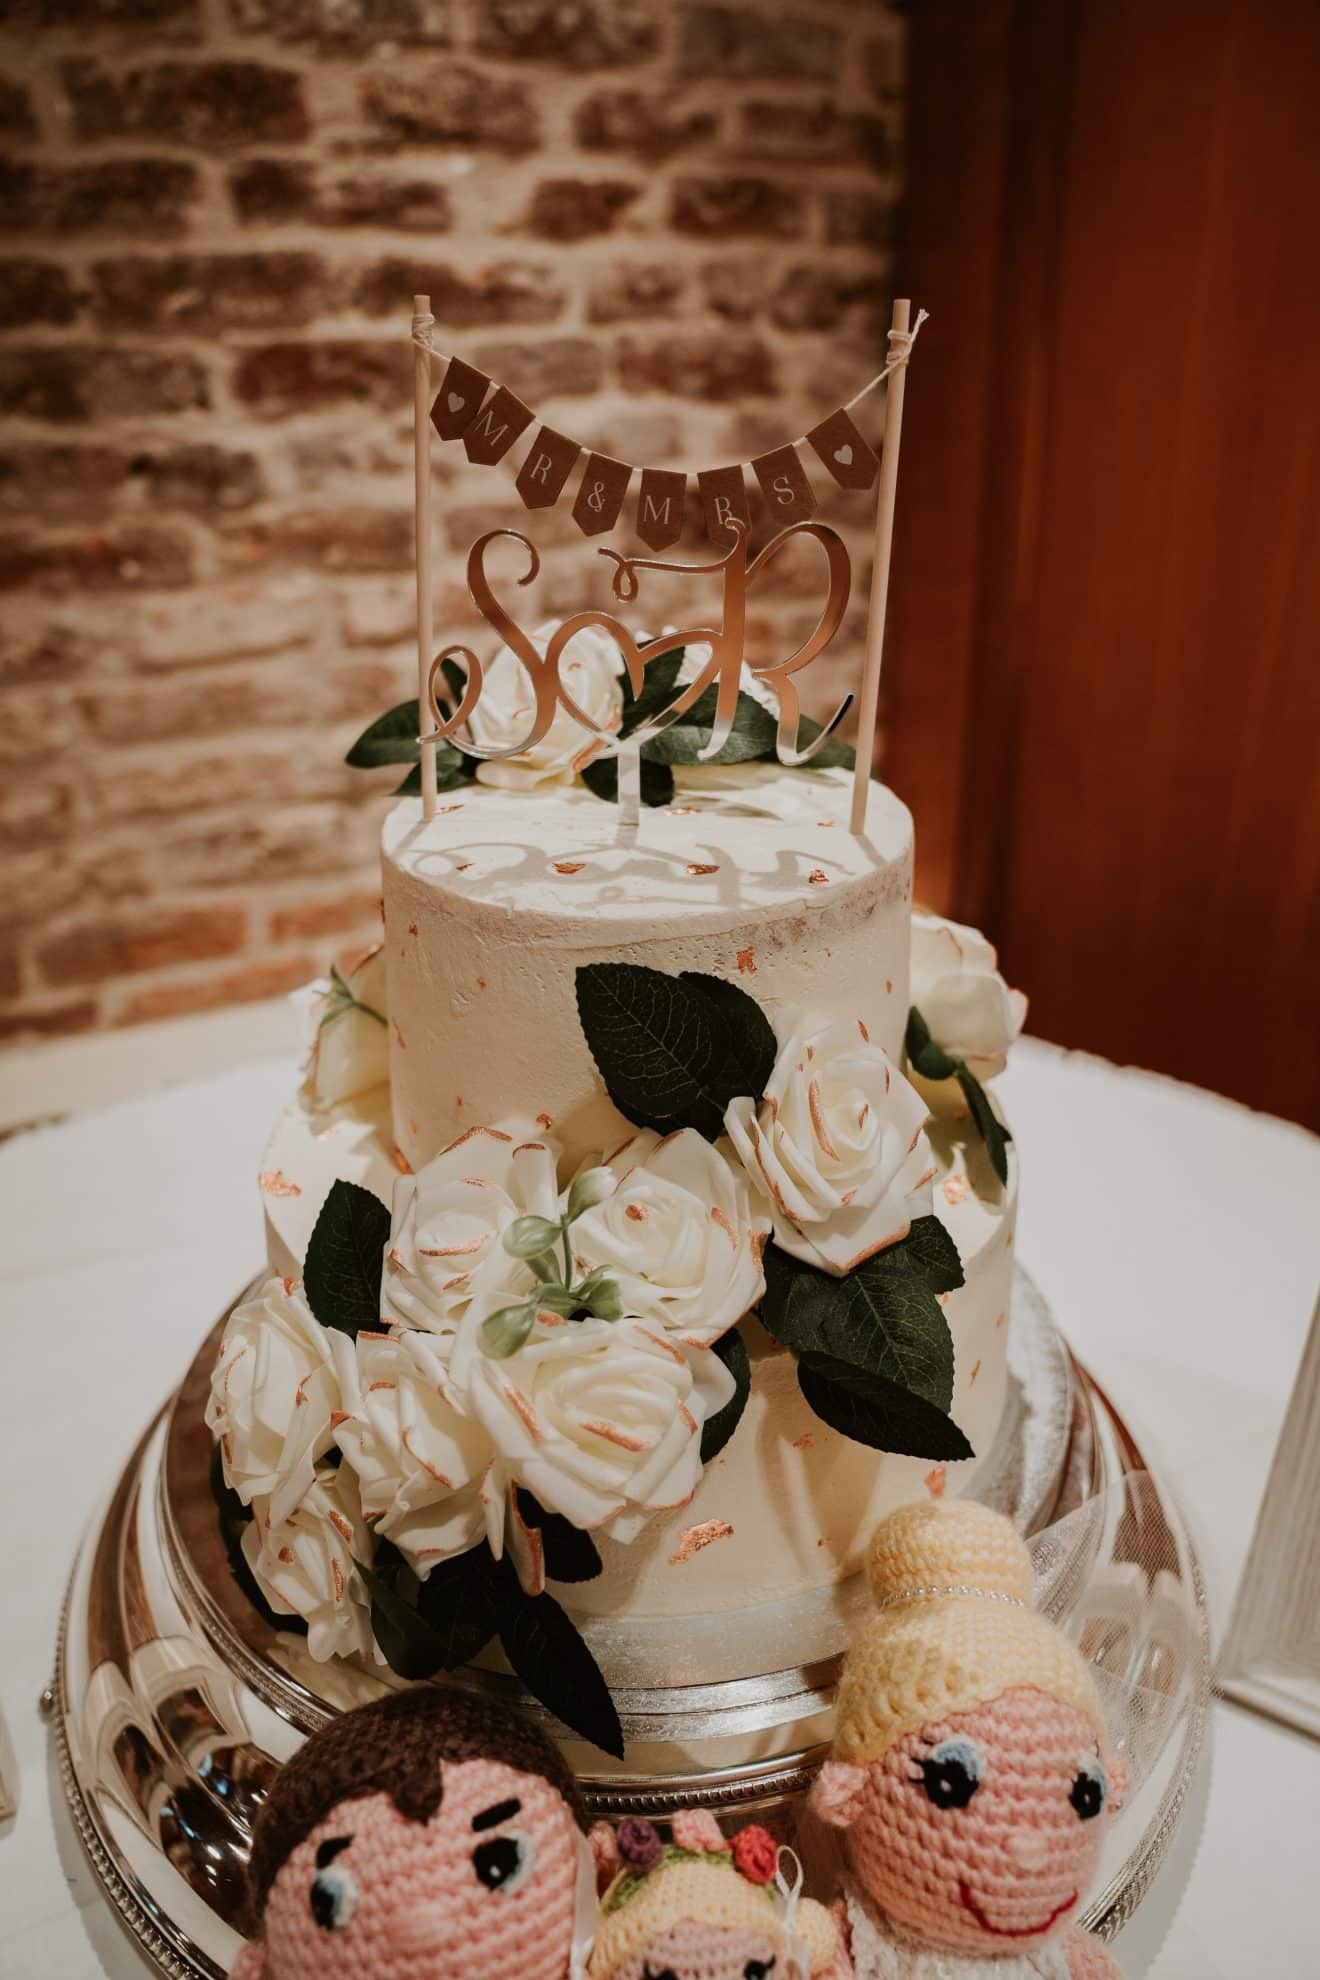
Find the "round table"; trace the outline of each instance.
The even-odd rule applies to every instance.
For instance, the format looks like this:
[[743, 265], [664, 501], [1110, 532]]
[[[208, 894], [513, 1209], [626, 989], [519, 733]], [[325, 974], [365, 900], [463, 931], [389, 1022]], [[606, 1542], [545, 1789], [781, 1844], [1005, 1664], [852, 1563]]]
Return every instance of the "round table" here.
[[[103, 1093], [120, 1040], [102, 1039], [75, 1056], [52, 1054], [42, 1108], [68, 1117], [9, 1137], [0, 1150], [7, 1358], [0, 1393], [0, 1696], [17, 1756], [22, 1802], [16, 1819], [0, 1827], [0, 1980], [139, 1980], [145, 1968], [102, 1902], [65, 1819], [35, 1701], [50, 1675], [57, 1614], [79, 1533], [155, 1409], [174, 1387], [204, 1331], [261, 1260], [261, 1214], [255, 1179], [263, 1139], [296, 1079], [292, 1057], [242, 1063], [244, 1027], [231, 1021], [218, 1037], [235, 1062], [208, 1075], [77, 1112], [82, 1090]], [[1320, 1143], [1301, 1130], [1184, 1085], [1026, 1039], [999, 1086], [1026, 1171], [1018, 1249], [1074, 1345], [1183, 1503], [1205, 1567], [1216, 1642], [1226, 1621], [1313, 1307], [1319, 1270]], [[1116, 1947], [1127, 1974], [1159, 1980], [1292, 1980], [1316, 1968], [1309, 1908], [1320, 1753], [1309, 1740], [1218, 1702], [1191, 1813], [1151, 1895]], [[270, 1038], [270, 1012], [254, 1012], [247, 1035], [256, 1051]], [[178, 1057], [176, 1026], [159, 1055]]]

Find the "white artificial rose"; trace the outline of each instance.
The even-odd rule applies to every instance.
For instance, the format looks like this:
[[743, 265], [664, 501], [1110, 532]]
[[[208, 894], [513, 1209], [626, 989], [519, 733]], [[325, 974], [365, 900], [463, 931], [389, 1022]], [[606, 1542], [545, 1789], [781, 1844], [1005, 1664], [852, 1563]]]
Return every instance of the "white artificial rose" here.
[[[922, 1015], [935, 1043], [951, 1056], [962, 1059], [980, 1082], [992, 1079], [1004, 1070], [1009, 1049], [1021, 1032], [1027, 1011], [1026, 995], [1009, 987], [998, 971], [995, 948], [977, 930], [936, 916], [912, 914], [911, 989], [910, 1002]], [[963, 1103], [955, 1082], [922, 1082], [921, 1086], [928, 1099], [949, 1088], [948, 1106], [961, 1108]]]
[[273, 1520], [269, 1501], [259, 1497], [252, 1502], [253, 1519], [242, 1532], [242, 1552], [262, 1594], [276, 1612], [298, 1615], [307, 1623], [309, 1652], [317, 1661], [371, 1651], [380, 1659], [372, 1638], [369, 1597], [355, 1563], [370, 1563], [373, 1543], [362, 1519], [356, 1480], [348, 1466], [319, 1470], [307, 1495], [282, 1521]]
[[343, 1377], [352, 1379], [353, 1343], [345, 1333], [322, 1327], [313, 1316], [300, 1283], [272, 1276], [257, 1295], [235, 1308], [226, 1325], [205, 1411], [206, 1423], [219, 1443], [225, 1480], [247, 1506], [258, 1497], [268, 1501], [275, 1524], [281, 1524], [311, 1489], [316, 1463], [332, 1445], [332, 1416], [340, 1406]]
[[572, 1224], [572, 1248], [583, 1274], [605, 1266], [618, 1286], [625, 1313], [654, 1320], [686, 1346], [709, 1346], [735, 1324], [764, 1293], [761, 1253], [770, 1228], [768, 1217], [752, 1210], [747, 1180], [714, 1145], [693, 1129], [685, 1128], [662, 1138], [650, 1129], [638, 1133], [611, 1157], [607, 1167], [618, 1179], [616, 1190]]
[[816, 1027], [800, 1026], [782, 1047], [759, 1107], [748, 1096], [732, 1100], [725, 1114], [726, 1129], [751, 1182], [769, 1204], [775, 1241], [784, 1251], [838, 1277], [905, 1236], [915, 1216], [929, 1214], [934, 1163], [924, 1132], [927, 1104], [856, 1021]]
[[[561, 703], [546, 734], [533, 747], [513, 757], [478, 761], [477, 780], [507, 789], [570, 785], [578, 771], [598, 753], [602, 745]], [[614, 640], [598, 627], [584, 627], [566, 646], [559, 663], [559, 677], [577, 705], [606, 732], [618, 729], [623, 709], [623, 655]], [[527, 669], [508, 646], [501, 648], [485, 669], [482, 691], [470, 722], [473, 739], [484, 747], [509, 747], [529, 732], [536, 701]], [[558, 622], [548, 620], [528, 636], [542, 656]]]
[[334, 1431], [335, 1441], [360, 1484], [363, 1518], [376, 1535], [392, 1540], [423, 1579], [436, 1564], [475, 1545], [487, 1531], [482, 1486], [494, 1454], [490, 1440], [478, 1424], [460, 1414], [454, 1401], [440, 1342], [434, 1335], [412, 1332], [386, 1335], [362, 1330], [356, 1339], [356, 1383], [345, 1393], [343, 1411]]
[[522, 1485], [545, 1507], [587, 1531], [608, 1527], [615, 1539], [633, 1540], [651, 1515], [686, 1504], [702, 1475], [700, 1447], [703, 1424], [733, 1398], [735, 1383], [724, 1363], [708, 1348], [682, 1348], [652, 1324], [633, 1317], [614, 1322], [595, 1319], [538, 1327], [518, 1353], [502, 1359], [477, 1354], [469, 1360], [466, 1406], [481, 1422], [499, 1453], [499, 1475], [509, 1486]]
[[515, 1119], [493, 1127], [470, 1128], [412, 1177], [404, 1177], [395, 1185], [391, 1232], [382, 1283], [382, 1314], [389, 1322], [450, 1337], [475, 1299], [487, 1312], [525, 1295], [536, 1282], [529, 1267], [506, 1252], [501, 1235], [515, 1219], [532, 1213], [552, 1220], [558, 1216], [557, 1151], [533, 1125]]
[[304, 1069], [304, 1089], [314, 1106], [328, 1107], [344, 1102], [389, 1080], [389, 1042], [384, 949], [380, 945], [353, 959], [340, 960], [328, 978], [319, 979], [295, 996], [302, 1014], [309, 1050]]

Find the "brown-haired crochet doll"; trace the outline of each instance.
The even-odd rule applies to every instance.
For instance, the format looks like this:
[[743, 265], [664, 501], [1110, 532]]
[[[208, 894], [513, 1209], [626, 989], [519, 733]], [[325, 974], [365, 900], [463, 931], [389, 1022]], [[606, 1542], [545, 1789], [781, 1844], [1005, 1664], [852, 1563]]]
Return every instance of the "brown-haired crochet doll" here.
[[574, 1779], [553, 1742], [514, 1711], [484, 1696], [427, 1685], [396, 1693], [338, 1718], [312, 1736], [281, 1771], [257, 1821], [249, 1873], [250, 1906], [257, 1935], [236, 1960], [232, 1980], [529, 1980], [565, 1980], [584, 1971], [595, 1910], [595, 1865], [584, 1831], [587, 1822]]
[[833, 1753], [813, 1789], [812, 1807], [844, 1834], [851, 1869], [839, 1910], [858, 1980], [1106, 1980], [1120, 1972], [1102, 1944], [1076, 1927], [1079, 1911], [1095, 1875], [1119, 1769], [1110, 1756], [1096, 1687], [1084, 1658], [1060, 1630], [1029, 1606], [1033, 1575], [1026, 1547], [1008, 1520], [975, 1503], [954, 1501], [904, 1507], [880, 1525], [870, 1546], [868, 1571], [877, 1613], [862, 1626], [847, 1656], [839, 1692]]

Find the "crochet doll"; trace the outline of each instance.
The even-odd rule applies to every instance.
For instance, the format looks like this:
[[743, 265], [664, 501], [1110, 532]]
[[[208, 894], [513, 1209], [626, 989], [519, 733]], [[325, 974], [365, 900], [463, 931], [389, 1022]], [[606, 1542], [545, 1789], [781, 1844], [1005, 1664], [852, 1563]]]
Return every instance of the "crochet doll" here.
[[561, 1980], [583, 1973], [596, 1909], [596, 1871], [576, 1784], [560, 1753], [544, 1735], [513, 1711], [479, 1694], [427, 1686], [398, 1692], [339, 1717], [309, 1738], [278, 1775], [256, 1824], [249, 1874], [249, 1900], [257, 1936], [238, 1956], [232, 1980]]
[[749, 1825], [727, 1841], [711, 1813], [685, 1810], [672, 1818], [673, 1843], [666, 1846], [651, 1822], [629, 1819], [620, 1825], [617, 1838], [617, 1874], [604, 1892], [589, 1980], [847, 1980], [851, 1973], [834, 1920], [820, 1904], [799, 1898], [779, 1874], [780, 1850], [765, 1829]]
[[1006, 1518], [969, 1501], [906, 1506], [886, 1519], [872, 1540], [867, 1567], [878, 1613], [862, 1626], [846, 1658], [839, 1692], [833, 1753], [813, 1788], [812, 1808], [844, 1834], [850, 1870], [838, 1910], [858, 1980], [1104, 1980], [1120, 1972], [1103, 1945], [1076, 1927], [1077, 1914], [1099, 1864], [1103, 1834], [1119, 1783], [1117, 1762], [1106, 1758], [1106, 1735], [1094, 1679], [1076, 1647], [1028, 1604], [1033, 1581], [1027, 1549]]

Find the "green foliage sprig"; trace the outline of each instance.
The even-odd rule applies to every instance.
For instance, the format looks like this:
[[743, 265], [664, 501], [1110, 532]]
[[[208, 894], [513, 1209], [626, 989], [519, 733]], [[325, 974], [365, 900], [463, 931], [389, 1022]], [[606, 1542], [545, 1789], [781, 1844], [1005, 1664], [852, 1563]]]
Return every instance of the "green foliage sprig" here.
[[923, 1078], [934, 1082], [954, 1078], [963, 1092], [971, 1119], [984, 1144], [993, 1169], [1001, 1184], [1006, 1184], [1008, 1175], [1007, 1147], [1013, 1138], [1009, 1129], [998, 1117], [984, 1088], [963, 1059], [951, 1055], [935, 1042], [921, 1011], [912, 1006], [909, 1013], [905, 1037], [905, 1052], [908, 1065]]

